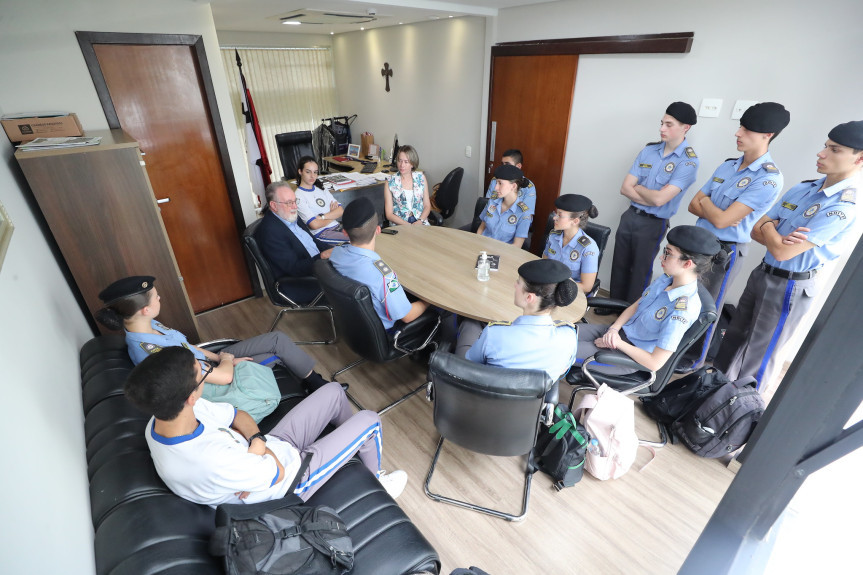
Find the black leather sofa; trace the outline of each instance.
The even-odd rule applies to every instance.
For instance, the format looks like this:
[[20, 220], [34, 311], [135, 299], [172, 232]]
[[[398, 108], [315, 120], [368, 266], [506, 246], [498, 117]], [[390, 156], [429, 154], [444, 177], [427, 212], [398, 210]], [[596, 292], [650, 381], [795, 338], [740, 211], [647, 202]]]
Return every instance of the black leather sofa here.
[[[214, 509], [181, 499], [168, 490], [155, 471], [143, 433], [149, 416], [137, 410], [123, 397], [123, 384], [132, 367], [122, 336], [102, 336], [89, 341], [80, 351], [86, 450], [90, 488], [91, 513], [95, 532], [96, 572], [100, 575], [139, 575], [222, 574], [222, 567], [208, 552], [209, 537], [214, 527]], [[355, 549], [354, 575], [393, 575], [423, 572], [439, 573], [440, 562], [435, 550], [373, 476], [357, 459], [353, 459], [333, 476], [310, 500], [310, 504], [327, 505], [337, 510], [347, 524]], [[275, 412], [261, 422], [260, 429], [267, 431], [305, 396], [303, 386], [285, 369], [279, 366], [274, 369], [283, 397]]]

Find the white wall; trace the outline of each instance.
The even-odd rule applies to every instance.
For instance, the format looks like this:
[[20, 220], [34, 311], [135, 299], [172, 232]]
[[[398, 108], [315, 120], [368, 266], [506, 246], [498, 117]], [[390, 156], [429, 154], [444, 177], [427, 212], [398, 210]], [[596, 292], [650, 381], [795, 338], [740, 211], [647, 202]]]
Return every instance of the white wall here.
[[[633, 0], [572, 0], [499, 11], [496, 42], [524, 40], [694, 31], [694, 40], [690, 54], [648, 55], [589, 55], [580, 57], [563, 178], [563, 192], [579, 192], [591, 197], [601, 212], [597, 222], [614, 227], [628, 203], [619, 193], [620, 184], [638, 151], [646, 142], [658, 140], [658, 123], [668, 103], [683, 99], [698, 108], [702, 98], [721, 98], [725, 101], [719, 118], [700, 118], [689, 139], [702, 161], [697, 180], [689, 190], [672, 225], [695, 223], [686, 208], [691, 198], [724, 159], [738, 156], [733, 135], [739, 123], [729, 117], [735, 99], [778, 101], [791, 111], [791, 124], [771, 146], [771, 154], [785, 177], [786, 189], [801, 180], [817, 177], [814, 162], [830, 128], [841, 122], [863, 118], [863, 80], [858, 59], [863, 4], [857, 0], [826, 0], [816, 3], [799, 0], [730, 0], [708, 8], [704, 3], [687, 0], [665, 0], [659, 4]], [[756, 245], [729, 296], [729, 302], [737, 301], [750, 271], [761, 259], [765, 248]], [[599, 275], [609, 278], [611, 258], [606, 257]]]
[[[367, 131], [374, 133], [376, 143], [390, 151], [394, 133], [398, 133], [400, 143], [414, 145], [420, 157], [420, 169], [425, 171], [430, 185], [440, 182], [451, 169], [460, 166], [465, 169], [457, 212], [446, 225], [461, 225], [471, 219], [480, 179], [479, 166], [481, 112], [486, 95], [482, 90], [484, 73], [485, 19], [477, 17], [465, 17], [336, 35], [333, 41], [336, 82], [343, 115], [359, 115], [351, 128], [354, 143], [360, 143], [360, 133]], [[390, 82], [391, 92], [385, 92], [385, 82], [380, 72], [386, 61], [395, 72]], [[472, 147], [472, 158], [465, 157], [465, 146]]]
[[223, 47], [277, 47], [281, 48], [286, 47], [298, 48], [303, 47], [331, 47], [333, 37], [327, 34], [306, 34], [250, 32], [225, 30], [217, 30], [219, 45]]

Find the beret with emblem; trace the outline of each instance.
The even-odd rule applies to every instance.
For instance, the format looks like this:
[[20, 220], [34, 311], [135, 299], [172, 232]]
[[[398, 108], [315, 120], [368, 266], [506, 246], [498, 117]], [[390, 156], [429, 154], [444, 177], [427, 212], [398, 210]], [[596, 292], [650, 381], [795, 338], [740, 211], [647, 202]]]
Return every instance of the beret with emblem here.
[[683, 225], [675, 227], [668, 232], [667, 237], [668, 243], [677, 247], [683, 251], [692, 254], [699, 254], [712, 256], [718, 253], [721, 248], [719, 241], [715, 235], [710, 231], [704, 228], [693, 225]]
[[375, 208], [371, 200], [365, 197], [360, 197], [350, 202], [344, 209], [342, 220], [343, 229], [352, 229], [360, 227], [371, 219], [376, 216]]
[[507, 164], [502, 164], [495, 169], [494, 176], [497, 179], [512, 181], [519, 180], [524, 177], [522, 170], [515, 166]]
[[747, 109], [740, 118], [740, 125], [751, 131], [761, 133], [777, 133], [782, 131], [790, 122], [790, 114], [781, 104], [773, 102], [763, 102], [754, 105]]
[[851, 121], [839, 125], [833, 128], [828, 134], [828, 138], [834, 142], [843, 146], [858, 150], [863, 149], [863, 121]]
[[575, 194], [565, 194], [556, 198], [554, 203], [555, 207], [570, 212], [577, 212], [588, 211], [591, 207], [593, 205], [590, 199], [584, 196]]
[[566, 280], [571, 277], [571, 270], [563, 263], [555, 260], [547, 259], [540, 259], [528, 262], [522, 265], [518, 269], [518, 274], [528, 282], [534, 284], [555, 284]]
[[666, 114], [671, 116], [683, 124], [695, 125], [697, 122], [697, 114], [692, 106], [682, 101], [676, 101], [669, 105], [666, 110]]
[[147, 292], [154, 287], [155, 278], [152, 276], [132, 276], [115, 281], [98, 294], [99, 299], [103, 301], [106, 306], [118, 300], [135, 295]]

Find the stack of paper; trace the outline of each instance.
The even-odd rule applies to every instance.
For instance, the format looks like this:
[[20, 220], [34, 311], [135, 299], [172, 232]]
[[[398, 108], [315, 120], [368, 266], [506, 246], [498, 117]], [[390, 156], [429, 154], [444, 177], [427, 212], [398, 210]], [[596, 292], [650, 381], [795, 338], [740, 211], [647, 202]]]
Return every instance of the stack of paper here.
[[60, 137], [56, 138], [37, 138], [29, 142], [17, 146], [19, 150], [26, 151], [48, 149], [66, 148], [84, 146], [98, 145], [101, 141], [102, 137]]

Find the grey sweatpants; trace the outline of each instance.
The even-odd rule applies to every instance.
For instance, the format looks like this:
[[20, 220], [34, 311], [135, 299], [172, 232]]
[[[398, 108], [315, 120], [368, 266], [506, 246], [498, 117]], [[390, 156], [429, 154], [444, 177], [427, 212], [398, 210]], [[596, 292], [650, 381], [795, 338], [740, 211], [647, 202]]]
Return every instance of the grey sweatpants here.
[[275, 331], [250, 338], [228, 346], [222, 350], [238, 357], [252, 357], [254, 362], [259, 363], [275, 355], [298, 379], [303, 379], [310, 374], [316, 361], [299, 348], [287, 335], [280, 331]]

